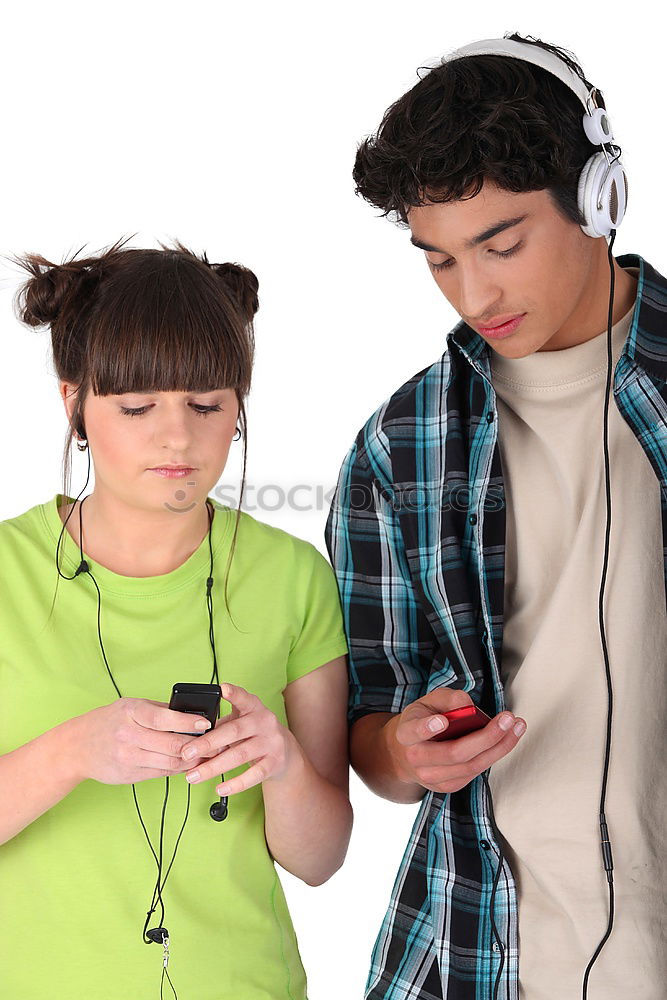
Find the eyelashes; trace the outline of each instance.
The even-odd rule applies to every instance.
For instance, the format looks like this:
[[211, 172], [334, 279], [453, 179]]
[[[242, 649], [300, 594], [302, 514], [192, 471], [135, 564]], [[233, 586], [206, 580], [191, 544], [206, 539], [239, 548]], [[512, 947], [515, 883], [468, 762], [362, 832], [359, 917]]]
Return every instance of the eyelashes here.
[[[221, 405], [205, 406], [204, 405], [194, 404], [193, 407], [194, 411], [199, 415], [204, 417], [213, 412], [218, 412], [222, 410]], [[150, 408], [147, 406], [136, 408], [129, 408], [121, 406], [120, 409], [122, 414], [133, 417], [142, 415]]]
[[[523, 241], [520, 241], [516, 244], [505, 251], [500, 251], [490, 250], [488, 251], [497, 257], [505, 259], [511, 257], [519, 251], [523, 245]], [[430, 268], [434, 271], [439, 272], [448, 269], [453, 266], [454, 260], [451, 258], [438, 264], [428, 261]]]

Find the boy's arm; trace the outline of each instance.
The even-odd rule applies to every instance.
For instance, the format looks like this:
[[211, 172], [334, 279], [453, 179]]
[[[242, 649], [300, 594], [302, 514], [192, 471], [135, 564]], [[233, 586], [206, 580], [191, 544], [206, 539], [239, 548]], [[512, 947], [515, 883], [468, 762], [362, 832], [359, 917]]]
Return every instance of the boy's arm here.
[[372, 472], [363, 448], [363, 430], [343, 462], [325, 533], [326, 543], [338, 582], [349, 645], [350, 683], [350, 754], [353, 767], [365, 783], [380, 796], [399, 802], [418, 802], [427, 788], [441, 793], [458, 790], [516, 746], [526, 724], [504, 711], [482, 730], [451, 741], [431, 742], [433, 736], [447, 728], [443, 713], [473, 702], [463, 690], [442, 686], [427, 693], [428, 681], [438, 644], [413, 588], [402, 535], [388, 486], [382, 486]]
[[368, 786], [383, 797], [412, 803], [422, 797], [425, 790], [407, 778], [393, 751], [396, 743], [393, 738], [399, 712], [425, 694], [437, 643], [413, 589], [398, 520], [390, 495], [373, 474], [364, 447], [362, 430], [343, 462], [325, 530], [326, 545], [338, 582], [349, 648], [350, 689], [351, 757], [353, 767]]

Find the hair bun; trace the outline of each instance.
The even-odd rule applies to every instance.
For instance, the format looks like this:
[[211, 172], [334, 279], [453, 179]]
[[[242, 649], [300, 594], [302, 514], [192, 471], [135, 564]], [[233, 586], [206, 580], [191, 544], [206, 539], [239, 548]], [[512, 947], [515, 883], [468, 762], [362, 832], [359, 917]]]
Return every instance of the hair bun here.
[[259, 307], [258, 293], [258, 279], [251, 270], [239, 264], [227, 262], [225, 263], [211, 265], [213, 270], [224, 282], [231, 296], [242, 312], [247, 322], [251, 322]]
[[38, 326], [44, 324], [52, 324], [61, 314], [68, 300], [79, 291], [86, 280], [90, 276], [83, 262], [72, 262], [65, 264], [54, 264], [38, 254], [27, 254], [22, 257], [14, 258], [16, 263], [32, 276], [18, 290], [16, 299], [19, 318], [29, 326]]

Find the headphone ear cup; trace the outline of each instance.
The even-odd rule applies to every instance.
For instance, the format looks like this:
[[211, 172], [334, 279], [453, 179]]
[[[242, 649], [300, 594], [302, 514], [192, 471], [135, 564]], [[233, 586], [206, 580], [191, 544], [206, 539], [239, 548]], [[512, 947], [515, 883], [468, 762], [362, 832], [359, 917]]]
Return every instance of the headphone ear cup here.
[[609, 176], [605, 184], [605, 194], [608, 198], [609, 210], [614, 229], [618, 227], [622, 221], [627, 207], [628, 185], [627, 177], [620, 161], [615, 161], [611, 168]]
[[586, 113], [583, 117], [583, 126], [587, 137], [593, 146], [600, 146], [613, 141], [612, 127], [605, 109], [599, 107], [594, 110], [592, 114]]
[[581, 225], [583, 232], [587, 235], [594, 238], [608, 234], [599, 231], [595, 224], [598, 215], [597, 204], [598, 185], [595, 184], [595, 179], [600, 177], [599, 172], [606, 161], [603, 153], [596, 153], [588, 159], [583, 168], [579, 177], [577, 197], [580, 214], [584, 221]]
[[579, 210], [584, 221], [581, 225], [583, 232], [590, 237], [609, 236], [612, 230], [619, 226], [625, 213], [627, 198], [627, 179], [620, 160], [614, 161], [610, 167], [604, 153], [600, 152], [591, 156], [584, 166], [579, 178], [577, 196]]

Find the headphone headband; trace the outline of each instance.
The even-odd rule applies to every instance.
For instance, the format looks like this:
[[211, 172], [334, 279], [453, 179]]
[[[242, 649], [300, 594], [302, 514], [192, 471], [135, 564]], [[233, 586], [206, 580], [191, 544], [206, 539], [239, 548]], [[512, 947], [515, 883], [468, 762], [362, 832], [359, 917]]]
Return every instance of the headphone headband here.
[[[484, 55], [495, 55], [506, 56], [531, 63], [544, 69], [557, 77], [577, 95], [587, 113], [591, 111], [591, 102], [597, 106], [593, 97], [597, 88], [589, 89], [582, 79], [560, 58], [551, 52], [538, 46], [505, 38], [480, 40], [466, 45], [454, 51], [444, 58], [446, 62], [469, 56]], [[574, 54], [564, 50], [575, 59]]]
[[[540, 46], [507, 38], [495, 38], [473, 42], [451, 52], [441, 62], [446, 63], [470, 56], [493, 55], [507, 57], [530, 63], [547, 71], [564, 83], [578, 98], [584, 109], [582, 124], [586, 136], [593, 146], [601, 147], [589, 159], [581, 172], [578, 183], [577, 200], [582, 221], [581, 226], [584, 233], [591, 237], [609, 236], [620, 224], [624, 216], [627, 198], [627, 179], [620, 158], [621, 149], [615, 145], [611, 125], [605, 109], [598, 106], [596, 95], [600, 93], [596, 88], [588, 86], [574, 70], [558, 55]], [[564, 49], [566, 54], [576, 61], [574, 54]]]

